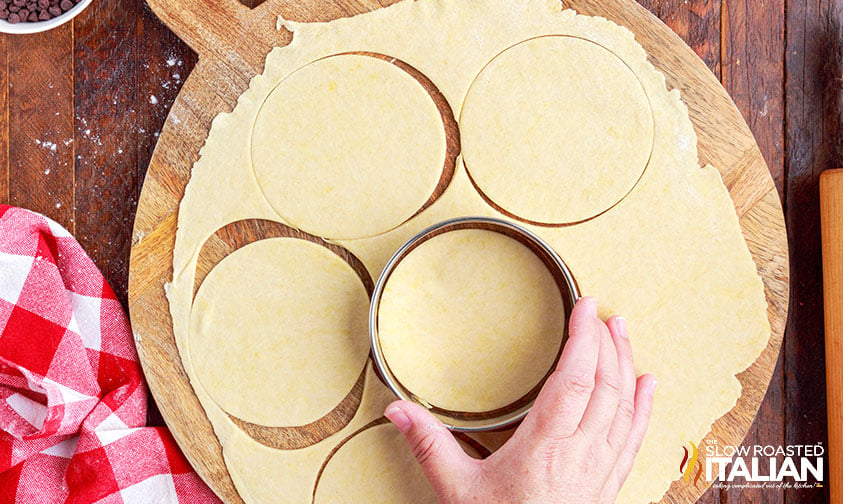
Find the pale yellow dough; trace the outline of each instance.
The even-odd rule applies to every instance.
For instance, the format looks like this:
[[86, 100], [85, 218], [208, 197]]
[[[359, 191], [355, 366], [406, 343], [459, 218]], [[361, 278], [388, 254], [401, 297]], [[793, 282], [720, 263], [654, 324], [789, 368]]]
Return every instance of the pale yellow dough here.
[[648, 99], [637, 77], [621, 59], [600, 45], [578, 37], [550, 36], [535, 38], [515, 45], [496, 57], [484, 68], [470, 88], [460, 118], [464, 159], [469, 173], [481, 191], [503, 209], [523, 219], [550, 224], [561, 224], [581, 221], [599, 214], [618, 202], [631, 190], [645, 169], [653, 146], [653, 117]]
[[307, 424], [330, 412], [351, 390], [364, 368], [369, 350], [367, 329], [368, 295], [360, 279], [347, 263], [324, 247], [300, 239], [276, 238], [251, 243], [226, 257], [207, 276], [197, 294], [192, 312], [189, 344], [192, 349], [192, 364], [203, 387], [224, 411], [245, 421], [270, 426], [295, 426]]
[[458, 412], [487, 412], [510, 405], [528, 394], [550, 370], [561, 347], [566, 323], [562, 295], [550, 271], [534, 252], [516, 240], [497, 232], [484, 230], [459, 230], [442, 234], [423, 243], [400, 262], [388, 280], [381, 300], [378, 319], [379, 335], [384, 357], [395, 376], [407, 389], [433, 406]]
[[372, 427], [354, 436], [337, 451], [327, 463], [317, 486], [314, 504], [393, 504], [398, 503], [437, 504], [436, 495], [415, 460], [406, 441], [398, 430], [390, 424]]
[[[368, 51], [399, 59], [416, 68], [437, 86], [458, 117], [474, 80], [495, 57], [516, 44], [543, 35], [565, 35], [589, 40], [616, 55], [626, 66], [605, 78], [628, 82], [631, 71], [650, 102], [654, 132], [649, 164], [634, 189], [614, 207], [590, 221], [563, 228], [532, 227], [562, 254], [584, 293], [598, 297], [601, 315], [622, 314], [627, 318], [638, 371], [655, 373], [660, 383], [647, 436], [618, 502], [637, 503], [658, 500], [678, 475], [675, 454], [690, 441], [699, 442], [716, 419], [734, 407], [742, 389], [735, 375], [748, 367], [765, 347], [770, 334], [763, 287], [741, 233], [733, 205], [716, 169], [698, 165], [695, 134], [678, 92], [666, 89], [664, 77], [653, 67], [629, 31], [603, 19], [576, 15], [555, 0], [407, 0], [375, 12], [329, 23], [303, 24], [281, 21], [293, 34], [293, 43], [268, 54], [264, 73], [254, 78], [232, 112], [216, 118], [181, 202], [173, 262], [174, 278], [167, 288], [176, 342], [189, 377], [223, 447], [224, 459], [237, 488], [247, 503], [308, 503], [320, 465], [342, 439], [381, 415], [391, 396], [369, 371], [363, 404], [350, 424], [340, 432], [309, 448], [279, 451], [259, 444], [241, 431], [211, 397], [192, 363], [204, 357], [190, 337], [193, 285], [199, 248], [216, 230], [238, 219], [261, 218], [292, 224], [267, 202], [254, 176], [251, 157], [253, 128], [266, 98], [292, 73], [319, 59], [351, 51]], [[447, 192], [426, 210], [391, 231], [364, 239], [337, 241], [363, 262], [374, 278], [397, 247], [428, 224], [460, 215], [501, 216], [474, 191], [461, 159]], [[408, 211], [395, 212], [393, 199], [385, 198], [368, 210], [352, 204], [347, 211], [358, 215], [345, 236], [362, 236], [386, 229], [394, 220], [366, 229], [367, 221]], [[428, 139], [442, 132], [425, 111], [400, 115], [402, 127]], [[546, 204], [528, 185], [510, 184], [504, 197], [526, 202], [522, 211], [541, 216]], [[582, 198], [580, 184], [560, 184], [556, 203]], [[327, 292], [320, 306], [343, 306], [350, 302], [345, 291]], [[549, 148], [547, 136], [513, 136], [531, 143], [528, 150], [539, 152]], [[319, 166], [322, 185], [348, 175], [329, 166]], [[289, 257], [281, 254], [271, 260], [278, 272], [297, 269]], [[231, 383], [249, 380], [247, 366], [229, 368]], [[306, 114], [324, 114], [331, 104], [313, 103]], [[247, 395], [271, 396], [268, 391], [242, 391], [241, 403], [251, 402]], [[236, 404], [244, 409], [278, 408], [266, 401], [257, 405]], [[375, 72], [382, 80], [395, 71], [380, 64]], [[594, 209], [620, 197], [620, 188]], [[535, 76], [539, 81], [549, 70], [536, 67]], [[395, 191], [408, 190], [403, 181], [390, 186]], [[270, 381], [254, 385], [255, 389], [275, 387]], [[512, 131], [525, 131], [529, 125], [512, 124]], [[547, 65], [571, 65], [562, 60], [550, 60]], [[640, 160], [641, 150], [623, 154]], [[309, 192], [307, 203], [324, 195]], [[259, 317], [243, 324], [267, 324]], [[314, 378], [307, 373], [298, 379], [310, 383]], [[587, 166], [576, 177], [587, 175]]]
[[[286, 220], [303, 230], [328, 238], [357, 238], [375, 235], [394, 228], [416, 213], [432, 194], [443, 170], [445, 155], [445, 135], [438, 109], [422, 85], [397, 66], [371, 56], [345, 54], [318, 60], [297, 70], [278, 84], [263, 103], [257, 116], [252, 137], [252, 160], [257, 181], [271, 206]], [[417, 128], [403, 120], [412, 116]]]

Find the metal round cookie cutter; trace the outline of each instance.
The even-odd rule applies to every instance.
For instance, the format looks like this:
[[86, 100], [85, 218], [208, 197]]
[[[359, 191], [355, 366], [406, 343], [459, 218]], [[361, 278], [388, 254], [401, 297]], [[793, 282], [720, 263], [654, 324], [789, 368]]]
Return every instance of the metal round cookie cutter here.
[[[407, 241], [389, 260], [379, 277], [372, 295], [369, 314], [369, 333], [374, 362], [379, 375], [388, 386], [399, 398], [412, 401], [425, 407], [441, 420], [451, 430], [465, 432], [478, 432], [504, 429], [517, 423], [527, 415], [544, 382], [553, 370], [567, 340], [569, 314], [580, 295], [574, 278], [564, 262], [554, 249], [537, 235], [525, 227], [503, 219], [483, 217], [461, 217], [444, 221], [420, 232]], [[559, 350], [554, 363], [537, 385], [521, 399], [502, 408], [486, 412], [462, 412], [440, 409], [412, 393], [396, 377], [390, 368], [381, 348], [378, 327], [378, 315], [381, 299], [386, 285], [392, 273], [400, 262], [417, 247], [426, 241], [441, 234], [462, 229], [481, 229], [500, 233], [517, 240], [526, 246], [542, 260], [556, 281], [561, 294], [566, 323], [564, 333], [560, 338]]]

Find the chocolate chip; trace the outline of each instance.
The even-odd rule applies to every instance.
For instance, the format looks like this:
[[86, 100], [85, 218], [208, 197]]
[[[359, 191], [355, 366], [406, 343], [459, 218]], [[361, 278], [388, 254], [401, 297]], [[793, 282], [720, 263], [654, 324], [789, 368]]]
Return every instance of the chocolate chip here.
[[10, 23], [31, 22], [45, 21], [57, 17], [70, 10], [83, 0], [0, 0], [0, 18]]

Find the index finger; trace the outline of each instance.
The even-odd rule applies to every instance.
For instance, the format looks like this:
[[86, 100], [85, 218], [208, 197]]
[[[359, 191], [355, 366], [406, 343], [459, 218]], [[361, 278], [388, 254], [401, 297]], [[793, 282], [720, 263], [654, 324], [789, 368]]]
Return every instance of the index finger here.
[[535, 401], [530, 413], [525, 420], [526, 429], [533, 432], [538, 431], [545, 437], [560, 439], [572, 436], [578, 428], [593, 392], [595, 384], [595, 376], [599, 353], [601, 332], [595, 299], [585, 296], [577, 302], [572, 312], [569, 324], [569, 335], [556, 369], [548, 378]]

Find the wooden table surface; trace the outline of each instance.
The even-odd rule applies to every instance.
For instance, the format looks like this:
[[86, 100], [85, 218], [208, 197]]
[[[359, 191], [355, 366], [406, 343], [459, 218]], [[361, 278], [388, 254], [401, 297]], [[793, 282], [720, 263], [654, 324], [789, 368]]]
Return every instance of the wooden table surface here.
[[[44, 34], [0, 37], [0, 201], [44, 213], [67, 227], [95, 260], [125, 306], [133, 218], [145, 171], [168, 111], [197, 57], [158, 21], [140, 0], [97, 0], [75, 20]], [[784, 202], [791, 254], [791, 307], [785, 340], [772, 382], [745, 445], [827, 444], [823, 338], [822, 294], [818, 178], [822, 170], [843, 165], [843, 0], [638, 0], [671, 27], [699, 54], [733, 97], [757, 139]], [[700, 502], [710, 503], [827, 502], [827, 484], [824, 489], [772, 491], [709, 490]], [[150, 422], [161, 423], [153, 407]], [[260, 1], [242, 0], [250, 6]]]

